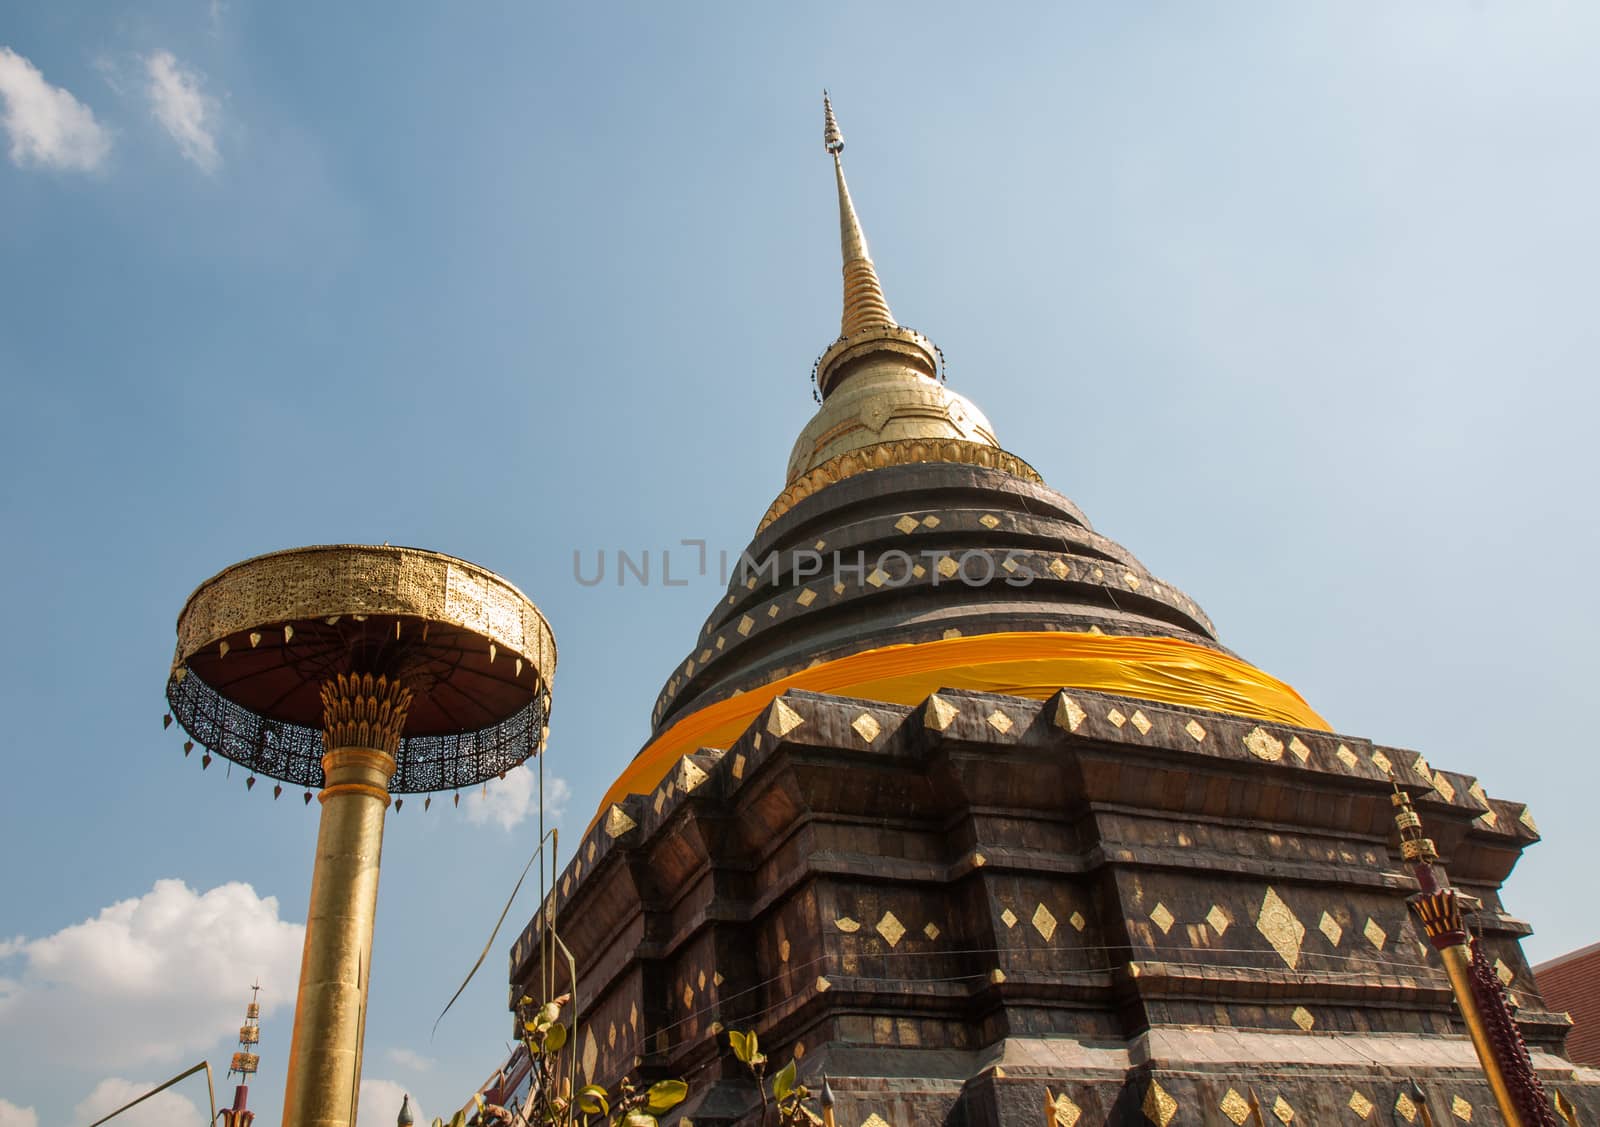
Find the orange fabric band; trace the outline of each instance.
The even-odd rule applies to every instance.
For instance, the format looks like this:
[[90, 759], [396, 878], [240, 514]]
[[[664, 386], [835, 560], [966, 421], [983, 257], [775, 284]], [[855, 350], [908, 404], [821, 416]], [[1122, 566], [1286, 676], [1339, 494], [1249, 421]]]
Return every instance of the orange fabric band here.
[[638, 754], [607, 791], [595, 817], [629, 794], [651, 792], [682, 756], [705, 747], [728, 748], [773, 699], [793, 689], [906, 705], [916, 705], [941, 688], [973, 690], [1043, 700], [1063, 688], [1078, 688], [1162, 703], [1188, 706], [1325, 731], [1331, 728], [1289, 685], [1238, 659], [1193, 643], [1170, 637], [1128, 637], [1082, 633], [1023, 633], [1013, 632], [882, 647], [817, 665], [701, 708], [679, 719]]

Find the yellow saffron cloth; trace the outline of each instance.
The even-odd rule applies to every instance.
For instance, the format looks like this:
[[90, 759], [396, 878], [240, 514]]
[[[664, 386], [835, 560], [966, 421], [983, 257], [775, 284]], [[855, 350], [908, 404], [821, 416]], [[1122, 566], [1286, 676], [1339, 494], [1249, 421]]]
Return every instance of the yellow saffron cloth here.
[[705, 747], [728, 748], [775, 698], [792, 689], [905, 705], [916, 705], [941, 688], [962, 689], [1042, 700], [1067, 687], [1210, 710], [1325, 731], [1331, 728], [1292, 687], [1249, 664], [1222, 652], [1172, 637], [1132, 637], [1066, 632], [1008, 632], [881, 647], [823, 663], [705, 706], [679, 719], [640, 752], [608, 790], [595, 817], [630, 794], [652, 792], [681, 757]]

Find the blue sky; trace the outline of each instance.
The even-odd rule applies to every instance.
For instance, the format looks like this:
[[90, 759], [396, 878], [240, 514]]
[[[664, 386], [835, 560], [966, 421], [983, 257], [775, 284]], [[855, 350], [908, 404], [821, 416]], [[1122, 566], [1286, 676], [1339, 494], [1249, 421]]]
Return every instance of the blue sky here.
[[[75, 1124], [204, 1056], [225, 1063], [251, 977], [262, 974], [267, 1015], [255, 1106], [276, 1122], [317, 809], [187, 758], [159, 722], [175, 614], [194, 585], [235, 559], [303, 543], [385, 540], [453, 552], [507, 575], [542, 605], [562, 651], [548, 769], [569, 791], [564, 824], [574, 840], [605, 786], [643, 741], [654, 696], [718, 594], [714, 585], [583, 588], [573, 578], [573, 551], [666, 549], [689, 537], [738, 551], [779, 489], [790, 444], [810, 413], [809, 364], [838, 330], [837, 226], [817, 102], [829, 85], [845, 131], [850, 179], [893, 309], [944, 346], [952, 384], [984, 407], [1002, 439], [1112, 536], [1206, 607], [1231, 648], [1297, 687], [1341, 731], [1411, 748], [1530, 805], [1545, 834], [1509, 883], [1508, 906], [1538, 929], [1526, 949], [1540, 959], [1600, 938], [1600, 909], [1568, 889], [1574, 860], [1597, 852], [1589, 705], [1600, 604], [1593, 574], [1600, 169], [1596, 10], [1580, 4], [1038, 5], [979, 15], [969, 5], [840, 5], [828, 12], [746, 5], [415, 4], [365, 8], [191, 0], [107, 6], [59, 0], [12, 6], [0, 22], [0, 380], [0, 445], [7, 786], [0, 789], [0, 1040], [0, 1127]], [[473, 960], [534, 841], [524, 784], [483, 805], [410, 804], [389, 823], [368, 1031], [366, 1123], [390, 1122], [403, 1087], [432, 1115], [463, 1099], [505, 1050], [503, 943], [431, 1041], [428, 1028]]]

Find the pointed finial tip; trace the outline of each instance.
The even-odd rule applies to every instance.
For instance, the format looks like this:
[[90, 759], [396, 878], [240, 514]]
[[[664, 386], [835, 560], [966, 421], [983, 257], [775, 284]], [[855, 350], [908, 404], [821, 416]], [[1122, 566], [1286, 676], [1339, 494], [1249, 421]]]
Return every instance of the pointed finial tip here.
[[825, 132], [824, 138], [826, 151], [835, 156], [842, 152], [844, 145], [843, 138], [832, 109], [828, 93], [825, 88], [824, 92]]

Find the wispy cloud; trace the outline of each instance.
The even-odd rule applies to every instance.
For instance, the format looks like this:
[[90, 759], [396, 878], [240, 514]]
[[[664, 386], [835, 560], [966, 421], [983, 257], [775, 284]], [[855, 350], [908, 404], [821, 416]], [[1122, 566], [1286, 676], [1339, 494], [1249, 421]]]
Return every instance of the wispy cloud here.
[[[491, 780], [485, 791], [474, 792], [465, 798], [467, 820], [475, 825], [493, 823], [508, 831], [539, 812], [536, 768], [524, 765], [511, 770], [503, 780]], [[548, 775], [545, 780], [545, 815], [550, 819], [560, 818], [570, 797], [570, 786], [562, 779]]]
[[400, 1067], [414, 1071], [426, 1071], [431, 1069], [435, 1063], [434, 1059], [422, 1055], [412, 1050], [404, 1048], [391, 1048], [387, 1050], [387, 1058]]
[[[364, 1078], [360, 1082], [358, 1110], [356, 1127], [391, 1127], [395, 1122], [407, 1092], [402, 1086], [389, 1080]], [[412, 1095], [411, 1100], [411, 1109], [416, 1123], [428, 1123], [428, 1119]]]
[[[117, 1117], [115, 1122], [122, 1127], [204, 1127], [206, 1117], [190, 1099], [170, 1089], [145, 1100]], [[80, 1122], [94, 1122], [154, 1088], [160, 1081], [133, 1081], [115, 1077], [103, 1080], [74, 1108], [74, 1118]], [[0, 1117], [0, 1126], [6, 1122]]]
[[183, 66], [169, 50], [158, 50], [144, 57], [148, 95], [154, 116], [178, 146], [185, 158], [207, 173], [215, 172], [221, 162], [215, 136], [219, 112], [216, 100], [205, 93], [203, 78], [197, 71]]
[[50, 85], [32, 62], [7, 47], [0, 47], [0, 102], [4, 102], [2, 124], [10, 140], [9, 156], [16, 165], [89, 172], [101, 166], [110, 150], [110, 135], [96, 120], [92, 111], [64, 88]]
[[38, 1127], [38, 1119], [36, 1111], [31, 1107], [21, 1107], [5, 1099], [0, 1097], [0, 1127]]

